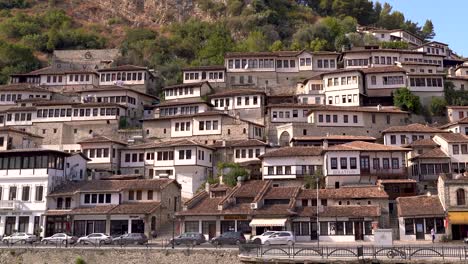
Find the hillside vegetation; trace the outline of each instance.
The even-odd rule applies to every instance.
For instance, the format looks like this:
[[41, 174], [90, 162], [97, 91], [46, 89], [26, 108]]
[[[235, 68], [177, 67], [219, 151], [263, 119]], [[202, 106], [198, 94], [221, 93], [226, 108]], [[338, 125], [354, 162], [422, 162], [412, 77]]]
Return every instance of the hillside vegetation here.
[[[163, 84], [172, 84], [180, 81], [179, 68], [189, 65], [202, 65], [223, 64], [223, 53], [230, 51], [260, 51], [297, 50], [306, 49], [314, 51], [328, 50], [333, 51], [352, 45], [374, 44], [376, 40], [370, 36], [364, 36], [354, 33], [357, 25], [374, 26], [390, 29], [403, 28], [426, 39], [434, 38], [434, 29], [431, 21], [427, 20], [423, 27], [412, 21], [406, 19], [403, 13], [393, 10], [389, 4], [373, 3], [367, 0], [228, 0], [180, 0], [184, 16], [173, 15], [174, 10], [160, 10], [155, 6], [149, 11], [164, 14], [165, 20], [152, 19], [147, 10], [138, 17], [138, 7], [131, 4], [146, 1], [106, 0], [98, 3], [86, 0], [48, 1], [16, 0], [0, 0], [0, 83], [6, 83], [8, 74], [15, 72], [26, 72], [37, 68], [46, 62], [44, 58], [56, 49], [75, 49], [117, 47], [121, 49], [123, 56], [118, 63], [129, 63], [150, 66], [161, 73]], [[187, 14], [187, 8], [193, 8], [193, 15]], [[111, 10], [104, 7], [112, 7], [113, 1], [117, 7]], [[129, 9], [117, 8], [125, 4]], [[134, 22], [128, 17], [134, 17]]]

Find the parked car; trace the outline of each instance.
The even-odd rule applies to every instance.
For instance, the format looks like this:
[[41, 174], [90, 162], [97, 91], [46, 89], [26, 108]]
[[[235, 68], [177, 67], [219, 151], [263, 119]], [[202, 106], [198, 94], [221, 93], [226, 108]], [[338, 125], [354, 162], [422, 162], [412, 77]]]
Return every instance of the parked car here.
[[218, 245], [229, 244], [231, 245], [242, 244], [246, 242], [246, 240], [242, 232], [225, 232], [219, 236], [212, 238], [211, 243], [214, 245]]
[[271, 245], [276, 244], [274, 245], [286, 244], [290, 246], [294, 245], [295, 241], [295, 237], [292, 232], [286, 231], [279, 231], [265, 238], [262, 242], [262, 244], [267, 245]]
[[112, 242], [112, 237], [109, 236], [109, 235], [102, 233], [93, 233], [86, 236], [80, 237], [77, 242], [77, 243], [82, 244], [91, 244], [95, 245], [100, 244], [98, 245], [107, 244], [111, 244]]
[[188, 233], [184, 233], [170, 240], [170, 244], [181, 245], [179, 244], [195, 245], [199, 245], [206, 242], [205, 236], [202, 234], [194, 232], [186, 232]]
[[148, 243], [148, 237], [143, 233], [128, 233], [130, 234], [126, 234], [119, 236], [115, 237], [112, 239], [112, 243], [115, 245], [130, 245], [128, 244], [142, 245]]
[[250, 239], [251, 242], [255, 244], [263, 244], [263, 241], [270, 236], [276, 233], [278, 231], [267, 231], [263, 233], [263, 234], [255, 236]]
[[77, 242], [79, 237], [67, 235], [66, 233], [58, 233], [49, 237], [43, 238], [41, 242], [44, 244], [67, 244], [73, 244]]
[[20, 232], [22, 233], [13, 233], [12, 235], [4, 237], [2, 240], [3, 243], [7, 244], [22, 243], [22, 244], [31, 243], [35, 242], [37, 239], [36, 235], [24, 233]]

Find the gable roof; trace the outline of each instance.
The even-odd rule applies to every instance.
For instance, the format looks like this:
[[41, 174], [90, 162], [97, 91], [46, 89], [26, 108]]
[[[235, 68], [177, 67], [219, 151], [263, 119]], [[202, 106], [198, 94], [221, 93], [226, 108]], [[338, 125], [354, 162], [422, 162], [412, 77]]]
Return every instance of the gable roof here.
[[265, 146], [269, 145], [265, 142], [261, 141], [257, 139], [247, 139], [243, 140], [223, 140], [225, 141], [219, 140], [214, 143], [216, 144], [210, 145], [215, 148], [234, 147], [241, 147], [260, 146]]
[[382, 73], [398, 73], [396, 72], [406, 73], [406, 70], [400, 67], [396, 66], [384, 66], [380, 67], [376, 67], [366, 68], [361, 69], [365, 74]]
[[98, 70], [98, 72], [115, 71], [129, 71], [144, 70], [148, 70], [148, 68], [146, 67], [138, 66], [134, 65], [130, 65], [126, 64], [128, 65], [123, 65], [107, 68], [103, 68]]
[[444, 133], [440, 134], [437, 134], [438, 137], [440, 137], [444, 140], [449, 143], [463, 143], [468, 142], [468, 136], [458, 133]]
[[234, 89], [232, 90], [226, 90], [222, 91], [212, 94], [208, 95], [208, 98], [214, 98], [225, 97], [241, 95], [250, 95], [254, 94], [265, 95], [265, 92], [260, 90], [252, 89]]
[[212, 88], [208, 81], [204, 81], [202, 82], [190, 83], [180, 84], [172, 85], [163, 87], [162, 90], [170, 89], [181, 88], [199, 88], [203, 86], [204, 84], [208, 85], [212, 90]]
[[434, 148], [423, 153], [415, 156], [411, 158], [412, 160], [415, 159], [450, 159], [450, 157], [439, 148]]
[[444, 131], [443, 131], [438, 128], [425, 125], [417, 123], [413, 123], [405, 126], [394, 126], [386, 129], [382, 131], [383, 134], [388, 133], [414, 133], [412, 132], [421, 133], [444, 133]]
[[308, 146], [296, 146], [294, 147], [282, 147], [278, 149], [271, 151], [267, 152], [259, 157], [260, 158], [281, 157], [287, 157], [308, 156], [321, 156], [323, 152], [323, 151], [322, 147]]
[[224, 65], [208, 65], [206, 66], [191, 66], [182, 68], [182, 71], [194, 71], [201, 70], [199, 71], [221, 70], [225, 71], [226, 69]]
[[332, 146], [327, 149], [327, 151], [408, 151], [411, 149], [401, 147], [384, 145], [383, 144], [373, 143], [361, 141], [354, 141], [348, 143]]
[[123, 145], [127, 145], [128, 144], [124, 142], [116, 139], [111, 138], [107, 136], [99, 135], [93, 137], [84, 139], [77, 142], [78, 144], [95, 143], [106, 143], [108, 142], [115, 143]]
[[404, 147], [435, 147], [439, 146], [437, 143], [432, 140], [432, 138], [424, 138], [426, 139], [422, 139], [414, 141], [408, 144], [401, 146]]
[[407, 217], [418, 216], [430, 216], [435, 215], [440, 216], [444, 216], [445, 213], [441, 203], [438, 196], [434, 196], [420, 195], [422, 196], [404, 197], [400, 197], [396, 198], [397, 205], [398, 211], [398, 216], [402, 217], [409, 216]]
[[[388, 194], [384, 190], [378, 186], [364, 186], [360, 187], [344, 187], [337, 189], [319, 189], [319, 198], [326, 199], [343, 199], [366, 198], [379, 198], [383, 199], [388, 198]], [[317, 195], [317, 189], [302, 189], [299, 194], [297, 199], [315, 199]]]

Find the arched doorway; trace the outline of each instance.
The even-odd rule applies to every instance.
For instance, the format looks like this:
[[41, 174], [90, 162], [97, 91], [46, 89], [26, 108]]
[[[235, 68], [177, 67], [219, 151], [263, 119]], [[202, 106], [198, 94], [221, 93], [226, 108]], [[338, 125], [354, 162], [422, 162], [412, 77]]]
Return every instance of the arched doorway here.
[[285, 131], [283, 132], [282, 132], [280, 136], [279, 141], [280, 146], [285, 147], [285, 146], [289, 146], [290, 140], [290, 136], [289, 132]]

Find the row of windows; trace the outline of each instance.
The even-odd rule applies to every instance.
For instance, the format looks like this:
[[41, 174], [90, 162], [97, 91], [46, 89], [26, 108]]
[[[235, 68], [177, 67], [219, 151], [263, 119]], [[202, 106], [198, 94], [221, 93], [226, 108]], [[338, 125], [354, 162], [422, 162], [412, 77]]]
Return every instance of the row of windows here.
[[100, 81], [102, 82], [117, 81], [137, 81], [135, 80], [142, 81], [144, 74], [146, 79], [146, 73], [141, 72], [135, 73], [137, 72], [130, 73], [132, 72], [118, 72], [116, 73], [101, 73], [100, 77]]
[[345, 77], [341, 77], [341, 81], [340, 83], [340, 78], [336, 77], [337, 78], [328, 78], [327, 81], [327, 87], [338, 86], [343, 85], [347, 85], [358, 84], [359, 80], [360, 77], [356, 76], [347, 76]]
[[[181, 115], [190, 114], [195, 114], [199, 112], [199, 106], [182, 106], [184, 107], [180, 107], [180, 113]], [[177, 107], [172, 107], [168, 108], [162, 108], [160, 111], [160, 115], [163, 116], [168, 116], [177, 115], [178, 113], [179, 108]]]
[[228, 61], [228, 69], [238, 69], [255, 68], [270, 68], [270, 69], [275, 67], [275, 60], [273, 59], [248, 59], [250, 60], [244, 59], [231, 59], [229, 60]]
[[[128, 199], [131, 201], [136, 200], [143, 200], [142, 193], [144, 192], [141, 190], [130, 190]], [[148, 190], [147, 193], [147, 200], [153, 200], [153, 195], [154, 197], [153, 190]]]
[[[338, 162], [338, 158], [330, 158], [330, 168], [335, 170], [338, 169], [357, 169], [357, 158], [352, 158], [354, 157], [349, 158], [349, 163], [347, 157], [343, 157], [339, 158], [339, 165]], [[390, 159], [391, 161], [391, 168], [394, 169], [399, 169], [400, 166], [398, 158], [381, 158], [383, 159], [378, 158], [374, 158], [372, 159], [373, 165], [373, 169], [377, 170], [382, 169], [390, 169]], [[381, 168], [380, 161], [381, 159], [382, 161], [382, 166]]]
[[215, 99], [213, 100], [215, 108], [216, 107], [225, 107], [223, 106], [229, 107], [230, 105], [230, 99], [228, 98], [224, 99]]
[[63, 79], [64, 78], [60, 75], [56, 76], [58, 75], [54, 75], [52, 76], [48, 75], [46, 78], [47, 81], [45, 82], [50, 83], [62, 83]]
[[134, 97], [126, 96], [111, 96], [103, 97], [99, 96], [101, 97], [96, 97], [96, 101], [99, 103], [103, 102], [106, 103], [124, 103], [128, 102], [130, 104], [136, 105], [136, 100]]
[[[224, 72], [220, 71], [221, 72], [209, 72], [208, 77], [209, 80], [216, 80], [223, 79], [224, 77]], [[193, 73], [185, 73], [184, 78], [186, 80], [199, 80], [200, 74], [197, 72]], [[202, 72], [201, 76], [201, 80], [206, 80], [207, 78], [206, 72]]]
[[199, 129], [200, 131], [207, 130], [218, 130], [218, 122], [217, 120], [214, 120], [210, 121], [199, 121]]
[[[339, 95], [335, 95], [335, 104], [337, 104], [344, 103], [342, 104], [349, 103], [357, 103], [358, 101], [358, 95], [356, 94], [349, 94], [345, 95], [341, 95], [341, 103], [340, 101], [340, 97]], [[332, 96], [328, 96], [328, 104], [332, 105], [333, 103], [333, 98]]]
[[[244, 79], [247, 77], [243, 76], [239, 76], [238, 80], [238, 84], [253, 84], [253, 77], [250, 75], [248, 75], [247, 78], [247, 80]], [[232, 84], [236, 84], [236, 76], [231, 76], [230, 79], [230, 83]], [[266, 79], [265, 84], [268, 84], [268, 80], [267, 81]]]
[[320, 68], [330, 68], [334, 69], [336, 66], [335, 60], [333, 59], [328, 60], [326, 59], [319, 59], [317, 62], [317, 67]]
[[[383, 81], [383, 85], [403, 85], [404, 83], [404, 77], [402, 76], [386, 76], [382, 77]], [[377, 85], [377, 77], [375, 76], [371, 76], [371, 84], [373, 85]]]
[[43, 168], [56, 169], [63, 170], [64, 166], [64, 158], [59, 156], [13, 156], [9, 157], [0, 157], [0, 170], [15, 169], [36, 169]]
[[15, 102], [17, 100], [21, 100], [22, 98], [22, 94], [1, 94], [0, 97], [0, 101], [3, 102], [5, 101], [10, 102]]
[[[92, 149], [83, 149], [83, 153], [89, 158], [108, 158], [109, 156], [109, 148], [94, 148]], [[115, 149], [112, 149], [112, 156], [115, 157]]]
[[367, 66], [369, 63], [369, 59], [347, 59], [346, 61], [346, 65], [349, 66]]
[[175, 125], [175, 131], [190, 131], [191, 123], [189, 122], [176, 122]]
[[307, 66], [311, 66], [312, 64], [312, 58], [300, 58], [300, 66], [302, 67]]
[[[409, 143], [408, 140], [410, 139], [405, 135], [400, 135], [400, 140], [402, 145], [403, 144]], [[412, 135], [412, 142], [422, 139], [424, 139], [424, 135]], [[390, 144], [395, 145], [397, 144], [396, 135], [391, 135], [390, 138]]]
[[[260, 156], [260, 149], [256, 148], [258, 149], [236, 149], [235, 153], [235, 157], [238, 159], [243, 158], [254, 158], [254, 154], [256, 158], [257, 157]], [[255, 154], [254, 152], [255, 150]]]
[[410, 85], [413, 87], [443, 87], [443, 82], [441, 78], [410, 78]]
[[427, 63], [439, 65], [442, 65], [442, 61], [440, 60], [425, 59], [419, 58], [405, 58], [405, 61], [408, 62], [408, 61], [411, 62], [416, 62]]
[[[111, 202], [111, 194], [104, 194], [100, 193], [102, 194], [85, 194], [84, 197], [84, 204], [110, 204]], [[58, 204], [58, 201], [57, 202]]]
[[456, 145], [452, 145], [453, 154], [456, 155], [460, 154], [460, 148], [461, 150], [461, 154], [468, 154], [467, 144], [463, 144], [459, 145], [458, 144]]
[[158, 151], [157, 154], [157, 160], [160, 161], [165, 160], [163, 161], [169, 160], [173, 160], [174, 158], [174, 152], [172, 151]]
[[[318, 122], [321, 123], [338, 123], [339, 121], [338, 115], [328, 115], [319, 114], [318, 117]], [[349, 118], [348, 115], [343, 115], [343, 123], [347, 123], [349, 122]], [[357, 115], [353, 115], [353, 123], [358, 123], [358, 117]], [[325, 120], [324, 122], [324, 118], [325, 116]]]
[[[262, 128], [258, 127], [254, 127], [254, 136], [258, 137], [262, 137]], [[244, 130], [244, 135], [246, 131], [245, 132], [245, 127]]]
[[[30, 113], [15, 113], [14, 115], [12, 114], [7, 114], [7, 121], [31, 121], [32, 117], [32, 114]], [[3, 121], [3, 116], [1, 116], [0, 120]]]
[[125, 162], [144, 162], [144, 153], [126, 153], [125, 156]]
[[[31, 186], [23, 186], [22, 189], [21, 201], [30, 201], [31, 197]], [[12, 201], [14, 200], [18, 200], [17, 193], [18, 195], [18, 187], [16, 186], [10, 186], [9, 189], [8, 200]], [[44, 186], [35, 186], [35, 201], [42, 201], [43, 199], [44, 190]], [[0, 186], [0, 200], [3, 200], [3, 187]]]
[[[291, 111], [273, 111], [272, 114], [273, 119], [278, 118], [290, 118], [292, 115], [292, 118], [298, 118], [298, 116], [299, 110], [293, 110]], [[304, 110], [301, 112], [303, 112], [302, 116], [305, 117], [307, 116], [308, 110]]]
[[[62, 197], [58, 197], [56, 200], [56, 209], [70, 209], [71, 207], [71, 197], [66, 197], [65, 199]], [[65, 204], [64, 202], [65, 200]]]
[[323, 90], [323, 85], [321, 84], [310, 84], [309, 89], [309, 91], [319, 91]]
[[[353, 235], [353, 227], [359, 226], [361, 225], [356, 225], [355, 226], [354, 221], [348, 221], [344, 222], [342, 221], [339, 221], [335, 222], [320, 222], [320, 235], [324, 236], [331, 235]], [[368, 221], [364, 222], [364, 235], [372, 235], [372, 222]], [[358, 231], [354, 231], [357, 233], [361, 233], [362, 235], [362, 230]]]
[[[322, 166], [318, 165], [305, 165], [299, 166], [301, 165], [296, 165], [296, 170], [295, 174], [298, 175], [314, 175], [316, 171], [322, 171]], [[293, 166], [269, 166], [267, 167], [268, 171], [268, 175], [291, 175], [291, 167]]]
[[434, 232], [438, 234], [445, 234], [444, 218], [428, 218], [408, 219], [409, 218], [405, 219], [405, 235], [414, 235], [416, 230], [420, 231], [419, 230], [420, 228], [424, 230], [426, 234], [431, 234], [431, 230], [434, 229]]
[[[73, 116], [77, 117], [92, 116], [116, 116], [119, 112], [119, 108], [82, 108], [76, 109], [76, 107], [73, 111]], [[72, 108], [62, 109], [41, 109], [37, 110], [37, 118], [68, 117], [72, 116]], [[16, 117], [15, 115], [15, 120], [17, 120]], [[29, 120], [31, 119], [26, 119]]]
[[194, 93], [194, 88], [174, 88], [172, 89], [167, 89], [165, 92], [165, 96], [169, 96], [186, 95], [193, 95]]
[[87, 83], [90, 79], [90, 75], [88, 74], [84, 75], [86, 74], [73, 74], [69, 75], [69, 81], [71, 82], [75, 81], [73, 82], [81, 82], [86, 81]]
[[[244, 105], [248, 106], [249, 104], [250, 106], [250, 98], [249, 96], [245, 96], [244, 99]], [[242, 97], [238, 97], [237, 96], [236, 101], [237, 106], [241, 106], [242, 104]], [[252, 100], [252, 104], [255, 105], [259, 104], [258, 103], [258, 98], [257, 96], [253, 96]]]
[[[348, 158], [344, 157], [343, 157], [339, 159], [340, 161], [340, 169], [348, 169]], [[335, 170], [338, 169], [338, 158], [330, 158], [330, 168]], [[349, 158], [349, 169], [357, 169], [357, 158]]]
[[398, 59], [397, 57], [393, 57], [393, 61], [392, 62], [392, 57], [388, 56], [387, 57], [383, 56], [374, 56], [374, 60], [373, 63], [376, 64], [389, 65], [393, 65]]

